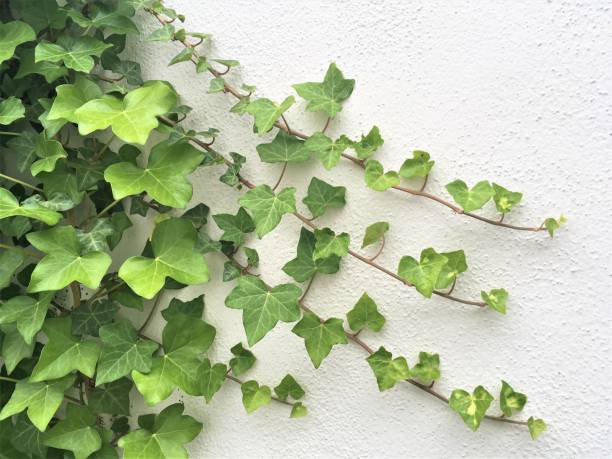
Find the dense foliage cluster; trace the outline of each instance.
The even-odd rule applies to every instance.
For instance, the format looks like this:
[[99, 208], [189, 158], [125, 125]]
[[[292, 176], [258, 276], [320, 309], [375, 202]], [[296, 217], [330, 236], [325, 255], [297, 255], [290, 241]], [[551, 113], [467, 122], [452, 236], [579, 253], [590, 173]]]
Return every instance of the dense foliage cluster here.
[[[156, 414], [132, 413], [130, 399], [138, 395], [152, 407], [178, 390], [209, 403], [226, 382], [241, 384], [243, 406], [248, 414], [274, 401], [288, 406], [290, 418], [306, 416], [305, 391], [290, 373], [273, 387], [243, 377], [256, 362], [255, 354], [241, 342], [232, 347], [229, 362], [212, 362], [205, 355], [214, 343], [216, 328], [204, 320], [204, 296], [185, 302], [173, 298], [161, 313], [165, 322], [160, 343], [145, 334], [150, 319], [157, 313], [162, 293], [209, 281], [210, 275], [205, 256], [224, 256], [223, 280], [237, 283], [225, 301], [226, 307], [241, 310], [247, 347], [252, 347], [281, 321], [291, 323], [316, 369], [337, 345], [360, 345], [380, 392], [403, 382], [429, 393], [454, 410], [473, 431], [486, 419], [526, 426], [534, 439], [547, 428], [541, 419], [516, 420], [510, 417], [524, 408], [528, 398], [502, 380], [498, 398], [501, 415], [487, 414], [495, 397], [481, 385], [471, 391], [456, 389], [447, 398], [433, 387], [441, 375], [440, 355], [421, 351], [412, 362], [381, 347], [375, 351], [364, 342], [361, 332], [379, 332], [387, 320], [366, 292], [344, 317], [321, 318], [304, 300], [315, 276], [337, 273], [348, 256], [393, 278], [427, 298], [437, 295], [450, 301], [505, 313], [509, 293], [503, 288], [484, 289], [477, 300], [453, 296], [454, 284], [468, 268], [464, 250], [440, 253], [427, 247], [417, 256], [402, 256], [395, 271], [376, 263], [391, 225], [377, 221], [366, 228], [361, 247], [377, 246], [377, 253], [370, 258], [352, 249], [351, 235], [315, 223], [327, 210], [345, 206], [346, 189], [313, 177], [302, 200], [311, 215], [305, 216], [296, 209], [297, 189], [280, 186], [287, 166], [317, 158], [330, 170], [343, 159], [363, 169], [365, 186], [377, 191], [393, 190], [432, 200], [463, 216], [512, 230], [555, 233], [564, 219], [547, 219], [535, 227], [513, 225], [503, 220], [522, 199], [522, 194], [485, 180], [470, 186], [458, 179], [445, 186], [453, 201], [424, 191], [434, 163], [427, 151], [414, 151], [397, 172], [388, 170], [373, 157], [384, 140], [376, 125], [358, 139], [328, 137], [325, 132], [356, 85], [332, 63], [321, 81], [293, 85], [297, 95], [307, 101], [306, 110], [323, 113], [324, 128], [309, 135], [291, 128], [286, 117], [296, 98], [290, 94], [281, 104], [255, 95], [255, 86], [232, 87], [223, 77], [239, 64], [235, 60], [211, 59], [198, 51], [209, 35], [188, 32], [179, 25], [185, 18], [155, 0], [96, 1], [92, 0], [10, 0], [0, 5], [0, 144], [3, 150], [0, 183], [0, 456], [9, 458], [38, 457], [113, 458], [123, 449], [123, 458], [186, 458], [185, 446], [199, 434], [203, 425], [174, 403]], [[256, 184], [241, 175], [247, 157], [234, 152], [226, 156], [212, 148], [218, 129], [193, 130], [182, 126], [190, 111], [168, 81], [143, 81], [138, 63], [122, 58], [127, 35], [140, 33], [133, 17], [139, 9], [143, 19], [160, 22], [150, 40], [179, 42], [182, 48], [169, 64], [192, 63], [197, 73], [211, 74], [208, 93], [225, 93], [237, 100], [231, 112], [252, 117], [256, 135], [276, 129], [275, 139], [256, 148], [262, 162], [284, 165], [276, 185]], [[282, 270], [296, 282], [272, 286], [256, 274], [261, 256], [245, 243], [273, 231], [287, 214], [303, 222], [295, 257]], [[221, 234], [217, 241], [209, 235], [209, 206], [193, 202], [189, 174], [204, 167], [212, 178], [220, 165], [226, 165], [219, 181], [243, 191], [234, 213], [211, 215]], [[135, 214], [151, 218], [154, 228], [141, 252], [120, 263], [113, 263], [114, 251]], [[492, 201], [501, 217], [497, 221], [473, 213]], [[127, 319], [126, 308], [144, 312], [139, 324]]]

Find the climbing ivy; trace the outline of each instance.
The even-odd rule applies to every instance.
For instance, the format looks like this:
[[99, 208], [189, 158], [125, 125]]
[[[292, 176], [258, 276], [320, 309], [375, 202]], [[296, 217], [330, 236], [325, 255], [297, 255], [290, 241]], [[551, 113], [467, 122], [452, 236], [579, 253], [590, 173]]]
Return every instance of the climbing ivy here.
[[[361, 290], [344, 317], [321, 317], [305, 299], [317, 275], [334, 275], [350, 257], [428, 298], [435, 295], [452, 303], [507, 313], [509, 293], [499, 286], [487, 287], [476, 300], [453, 296], [454, 287], [468, 267], [465, 251], [439, 252], [427, 246], [418, 254], [399, 256], [395, 270], [376, 261], [393, 231], [388, 222], [375, 221], [355, 235], [343, 230], [338, 217], [347, 200], [347, 187], [312, 176], [307, 191], [281, 185], [286, 169], [317, 158], [328, 171], [346, 161], [362, 169], [364, 185], [374, 190], [407, 193], [442, 205], [460, 215], [509, 230], [556, 233], [566, 218], [548, 218], [537, 226], [520, 226], [504, 220], [522, 202], [523, 194], [485, 180], [470, 186], [458, 178], [445, 186], [453, 201], [424, 190], [435, 163], [428, 152], [413, 151], [396, 172], [373, 157], [385, 141], [376, 125], [354, 140], [343, 134], [332, 140], [325, 132], [356, 87], [333, 62], [319, 81], [293, 84], [294, 92], [280, 102], [257, 96], [254, 85], [232, 86], [224, 76], [240, 64], [235, 60], [210, 58], [200, 51], [210, 35], [185, 31], [179, 24], [186, 19], [157, 0], [67, 0], [10, 0], [0, 5], [0, 145], [2, 149], [0, 192], [0, 450], [3, 457], [87, 457], [162, 458], [188, 457], [185, 446], [200, 434], [203, 426], [177, 403], [149, 413], [131, 412], [136, 396], [152, 407], [180, 391], [210, 403], [226, 383], [240, 384], [246, 414], [274, 403], [289, 406], [287, 417], [298, 418], [308, 415], [306, 390], [292, 374], [272, 383], [243, 378], [258, 361], [252, 348], [281, 322], [289, 322], [316, 369], [340, 345], [356, 345], [368, 355], [362, 365], [372, 370], [372, 387], [384, 391], [406, 383], [441, 400], [474, 431], [484, 419], [524, 426], [535, 440], [547, 428], [544, 420], [532, 416], [526, 422], [512, 417], [526, 407], [527, 396], [500, 381], [499, 414], [489, 414], [496, 396], [480, 385], [471, 391], [456, 388], [448, 397], [433, 386], [443, 376], [440, 356], [429, 349], [410, 356], [399, 356], [391, 343], [374, 351], [363, 337], [380, 331], [394, 314], [379, 307], [376, 298]], [[245, 162], [255, 155], [216, 151], [212, 146], [220, 131], [210, 127], [194, 129], [186, 126], [190, 110], [169, 81], [144, 81], [138, 62], [123, 58], [127, 36], [140, 33], [134, 17], [138, 9], [160, 24], [148, 39], [158, 43], [174, 41], [183, 46], [169, 64], [192, 63], [198, 74], [209, 73], [208, 94], [227, 94], [236, 100], [230, 112], [251, 118], [256, 136], [275, 130], [274, 137], [255, 148], [260, 161], [283, 166], [274, 186], [245, 178]], [[226, 350], [226, 361], [213, 361], [208, 353], [215, 346], [216, 327], [206, 321], [203, 295], [185, 302], [174, 297], [184, 286], [204, 284], [214, 275], [234, 285], [224, 302], [228, 308], [241, 310], [245, 339]], [[288, 217], [302, 222], [296, 253], [281, 269], [294, 281], [271, 286], [257, 271], [264, 256], [246, 244], [273, 231]], [[208, 205], [193, 201], [192, 173], [196, 170], [240, 191], [234, 212], [211, 214]], [[323, 128], [309, 135], [290, 127], [287, 118], [298, 97], [305, 100], [305, 110], [322, 114]], [[137, 215], [145, 218], [151, 228], [141, 245], [131, 242], [119, 249], [132, 255], [126, 259], [115, 251]], [[161, 307], [162, 337], [155, 340], [146, 329]], [[495, 220], [475, 213], [492, 201], [500, 217]], [[207, 257], [224, 259], [223, 272], [210, 272]], [[297, 199], [307, 207], [309, 215], [298, 212]], [[322, 216], [339, 228], [317, 224]], [[359, 235], [363, 238], [360, 252], [353, 241]]]

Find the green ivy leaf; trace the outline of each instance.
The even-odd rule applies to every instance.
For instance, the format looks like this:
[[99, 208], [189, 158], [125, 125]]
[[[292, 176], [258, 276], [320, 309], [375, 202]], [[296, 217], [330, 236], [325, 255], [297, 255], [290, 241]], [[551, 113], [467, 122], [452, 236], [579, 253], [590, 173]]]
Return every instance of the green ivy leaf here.
[[329, 354], [333, 346], [337, 344], [347, 344], [348, 342], [343, 326], [343, 321], [334, 317], [322, 322], [320, 318], [314, 314], [309, 312], [305, 312], [301, 320], [296, 324], [292, 330], [296, 335], [304, 338], [306, 349], [315, 368], [319, 368], [322, 362]]
[[259, 266], [259, 256], [258, 252], [254, 249], [248, 247], [244, 247], [243, 249], [247, 258], [247, 263], [249, 267], [253, 267], [255, 268]]
[[294, 104], [295, 100], [294, 96], [289, 96], [279, 105], [278, 105], [269, 99], [265, 98], [256, 99], [255, 101], [249, 102], [243, 110], [253, 116], [255, 121], [255, 128], [258, 134], [262, 134], [269, 131], [280, 117], [286, 111]]
[[446, 252], [439, 254], [447, 258], [447, 262], [443, 267], [438, 277], [435, 287], [437, 289], [444, 289], [453, 283], [459, 274], [464, 272], [468, 269], [464, 250], [457, 250], [459, 251]]
[[239, 200], [240, 205], [250, 210], [253, 219], [255, 223], [257, 235], [261, 238], [266, 234], [273, 230], [280, 222], [283, 215], [288, 213], [292, 213], [296, 211], [295, 202], [295, 187], [285, 188], [277, 194], [267, 185], [260, 185], [250, 190], [243, 196]]
[[231, 348], [231, 353], [235, 356], [230, 359], [229, 365], [231, 369], [235, 376], [239, 376], [244, 373], [248, 370], [255, 364], [256, 358], [254, 354], [249, 350], [243, 347], [242, 343], [239, 343]]
[[212, 365], [209, 359], [204, 359], [204, 361], [199, 368], [197, 378], [200, 383], [199, 393], [203, 395], [207, 403], [210, 403], [214, 395], [222, 386], [225, 380], [227, 372], [227, 367], [225, 364], [219, 363]]
[[72, 376], [68, 376], [63, 378], [47, 382], [36, 382], [20, 381], [16, 383], [15, 388], [9, 400], [4, 406], [0, 412], [0, 420], [8, 418], [26, 409], [27, 407], [27, 415], [30, 420], [39, 431], [44, 431], [64, 400], [64, 393], [73, 383], [76, 377]]
[[11, 436], [11, 444], [20, 452], [33, 457], [47, 457], [48, 448], [43, 445], [43, 441], [44, 433], [38, 430], [39, 429], [32, 424], [24, 414], [18, 415], [18, 417]]
[[[8, 286], [9, 285], [14, 274], [16, 272], [26, 259], [25, 254], [20, 250], [5, 250], [0, 253], [0, 290]], [[0, 311], [0, 317], [2, 314]]]
[[354, 149], [356, 153], [359, 158], [364, 160], [371, 157], [377, 149], [381, 147], [384, 143], [384, 141], [380, 134], [379, 128], [375, 125], [369, 132], [366, 136], [362, 135], [360, 141], [356, 142], [350, 142], [350, 146]]
[[547, 230], [551, 238], [553, 237], [556, 230], [560, 228], [562, 224], [566, 223], [567, 219], [562, 215], [557, 219], [551, 218], [547, 218], [544, 222], [544, 226]]
[[15, 196], [10, 191], [0, 187], [0, 219], [11, 217], [18, 216], [39, 220], [51, 226], [57, 224], [62, 217], [61, 214], [45, 207], [41, 206], [38, 202], [39, 201], [29, 200], [24, 201], [21, 205]]
[[351, 141], [343, 135], [335, 141], [320, 132], [315, 133], [306, 140], [304, 146], [307, 150], [316, 154], [319, 158], [325, 169], [329, 170], [336, 166], [343, 152], [351, 145]]
[[147, 299], [151, 299], [162, 289], [167, 277], [171, 278], [183, 284], [192, 285], [208, 282], [209, 278], [208, 268], [202, 255], [196, 252], [194, 248], [197, 238], [197, 233], [190, 221], [176, 218], [172, 218], [157, 225], [153, 232], [151, 243], [154, 258], [139, 256], [128, 258], [118, 271], [119, 277], [125, 281], [134, 292]]
[[358, 301], [354, 306], [347, 314], [347, 318], [350, 328], [355, 332], [359, 331], [366, 327], [375, 332], [380, 331], [385, 322], [384, 316], [379, 312], [376, 304], [372, 298], [368, 294], [364, 292]]
[[66, 158], [67, 154], [61, 143], [55, 140], [50, 140], [46, 138], [44, 133], [41, 133], [36, 140], [35, 152], [39, 159], [32, 164], [30, 170], [32, 175], [35, 176], [42, 172], [51, 172], [55, 169], [56, 163], [59, 159]]
[[376, 352], [372, 354], [366, 359], [372, 370], [376, 378], [380, 392], [390, 389], [399, 381], [410, 379], [410, 373], [408, 365], [404, 357], [396, 357], [394, 360], [391, 353], [381, 346]]
[[310, 157], [310, 150], [306, 149], [302, 140], [294, 136], [287, 134], [284, 130], [279, 129], [274, 139], [269, 143], [257, 145], [256, 149], [262, 162], [270, 163], [294, 163], [307, 161]]
[[504, 415], [508, 417], [512, 416], [513, 412], [521, 411], [527, 402], [527, 396], [521, 393], [515, 391], [509, 384], [502, 380], [502, 387], [500, 393], [500, 407]]
[[54, 293], [44, 292], [39, 295], [38, 300], [28, 296], [14, 296], [0, 306], [0, 324], [15, 323], [18, 330], [27, 344], [33, 343], [35, 336], [42, 327], [47, 312], [48, 306], [53, 298]]
[[32, 27], [25, 22], [19, 21], [13, 21], [5, 23], [0, 23], [0, 64], [12, 57], [15, 51], [16, 47], [23, 43], [36, 40], [36, 35]]
[[138, 338], [137, 332], [129, 321], [121, 320], [114, 323], [102, 326], [99, 331], [102, 342], [102, 348], [99, 360], [96, 377], [96, 385], [112, 382], [130, 374], [133, 369], [145, 373], [151, 371], [152, 355], [157, 349], [158, 345], [152, 341]]
[[282, 380], [279, 385], [274, 388], [274, 391], [280, 400], [286, 401], [290, 397], [295, 400], [299, 400], [305, 395], [305, 391], [303, 389], [291, 374], [287, 374]]
[[477, 430], [489, 407], [494, 398], [483, 386], [479, 386], [474, 389], [472, 394], [458, 388], [452, 392], [449, 402], [449, 406], [460, 415], [466, 425], [473, 431]]
[[324, 259], [333, 256], [343, 257], [348, 253], [350, 241], [350, 237], [349, 234], [344, 232], [337, 235], [330, 228], [326, 228], [322, 229], [314, 229], [315, 245], [313, 256], [314, 260]]
[[177, 101], [177, 95], [168, 83], [160, 81], [149, 81], [142, 86], [129, 92], [123, 100], [108, 95], [98, 99], [90, 100], [75, 111], [80, 135], [87, 135], [94, 131], [111, 127], [114, 134], [122, 140], [129, 143], [144, 144], [147, 140], [151, 131], [159, 126], [157, 117], [170, 111], [175, 105]]
[[338, 112], [342, 111], [342, 102], [350, 96], [354, 88], [355, 80], [351, 79], [345, 79], [342, 73], [337, 67], [335, 63], [331, 63], [329, 67], [322, 83], [313, 82], [297, 84], [293, 86], [297, 93], [308, 102], [305, 110], [312, 111], [321, 111], [327, 114], [330, 118], [334, 118]]
[[32, 356], [36, 342], [33, 340], [31, 344], [26, 343], [22, 336], [14, 325], [5, 325], [0, 327], [0, 329], [4, 335], [2, 342], [2, 348], [0, 354], [2, 356], [7, 373], [11, 374], [22, 360]]
[[225, 301], [226, 307], [243, 310], [243, 323], [249, 346], [252, 346], [263, 338], [268, 332], [274, 328], [279, 320], [286, 322], [292, 322], [298, 319], [300, 314], [298, 301], [302, 292], [300, 288], [292, 284], [282, 284], [270, 289], [265, 283], [255, 276], [245, 275], [240, 278], [238, 285], [230, 292]]
[[124, 450], [124, 459], [136, 459], [140, 458], [155, 459], [188, 459], [188, 453], [184, 445], [195, 439], [202, 429], [202, 424], [190, 416], [183, 415], [184, 406], [180, 404], [174, 404], [167, 407], [157, 415], [149, 428], [135, 430], [119, 439], [118, 446]]
[[70, 403], [67, 407], [66, 418], [58, 423], [45, 434], [44, 440], [44, 444], [51, 447], [71, 451], [74, 455], [76, 459], [85, 459], [93, 453], [101, 448], [102, 444], [100, 435], [96, 427], [96, 416], [90, 411], [88, 407]]
[[312, 214], [313, 218], [321, 217], [329, 208], [342, 208], [346, 203], [345, 196], [346, 188], [342, 186], [333, 186], [313, 176], [309, 185], [307, 194], [303, 201]]
[[30, 75], [37, 74], [42, 75], [45, 79], [47, 83], [51, 83], [60, 78], [68, 74], [68, 69], [55, 63], [47, 62], [40, 62], [36, 63], [34, 57], [34, 49], [30, 48], [27, 48], [20, 51], [19, 56], [20, 58], [18, 71], [15, 75], [14, 79], [20, 79]]
[[75, 229], [71, 226], [61, 226], [42, 231], [28, 233], [26, 237], [30, 244], [46, 254], [33, 271], [28, 289], [30, 293], [62, 289], [74, 281], [79, 282], [92, 289], [96, 289], [111, 263], [111, 259], [109, 255], [103, 252], [90, 252], [82, 254]]
[[508, 297], [508, 292], [504, 289], [493, 289], [489, 292], [481, 291], [481, 297], [485, 303], [495, 310], [502, 314], [506, 314], [506, 305]]
[[205, 225], [207, 223], [207, 219], [210, 209], [206, 204], [202, 203], [198, 203], [198, 204], [186, 211], [181, 217], [181, 218], [190, 220], [194, 226], [198, 229]]
[[212, 216], [216, 224], [223, 232], [220, 240], [232, 242], [237, 246], [242, 245], [245, 241], [245, 235], [254, 231], [255, 229], [255, 224], [244, 208], [240, 207], [236, 215], [226, 214], [217, 214]]
[[25, 114], [25, 109], [20, 99], [12, 96], [0, 102], [0, 125], [8, 125], [19, 119], [24, 118]]
[[547, 426], [544, 420], [540, 419], [537, 419], [532, 416], [528, 420], [528, 428], [531, 436], [533, 440], [536, 440], [541, 434], [547, 430]]
[[251, 413], [264, 406], [269, 404], [271, 400], [271, 390], [269, 387], [264, 385], [260, 386], [256, 381], [252, 380], [246, 382], [241, 385], [242, 397], [242, 401], [247, 413]]
[[400, 181], [398, 174], [394, 171], [389, 171], [385, 173], [382, 164], [375, 160], [368, 160], [366, 164], [365, 173], [365, 182], [368, 187], [376, 191], [384, 191], [392, 187], [399, 185]]
[[307, 407], [300, 402], [295, 402], [297, 403], [294, 403], [290, 414], [290, 418], [299, 418], [307, 416], [308, 410], [307, 412]]
[[184, 314], [197, 319], [201, 319], [204, 311], [204, 296], [203, 294], [189, 301], [184, 302], [177, 298], [173, 298], [170, 302], [168, 307], [161, 312], [163, 318], [167, 321], [180, 314]]
[[94, 390], [89, 394], [88, 401], [88, 406], [96, 413], [107, 413], [113, 415], [130, 415], [130, 399], [129, 394], [133, 386], [132, 381], [126, 378], [123, 378], [118, 380], [101, 386], [97, 384]]
[[62, 119], [73, 123], [77, 123], [78, 119], [75, 114], [76, 110], [89, 101], [103, 97], [103, 93], [98, 85], [86, 77], [79, 74], [76, 78], [75, 83], [61, 85], [56, 87], [56, 95], [51, 108], [47, 117], [48, 120], [57, 120]]
[[60, 378], [76, 370], [91, 378], [93, 378], [100, 351], [99, 345], [95, 341], [89, 340], [83, 340], [71, 334], [71, 318], [69, 317], [48, 319], [43, 326], [43, 331], [49, 340], [43, 348], [39, 359], [32, 371], [29, 381], [36, 382]]
[[179, 142], [171, 144], [167, 142], [160, 142], [152, 148], [146, 168], [142, 169], [129, 162], [122, 162], [111, 165], [104, 171], [104, 179], [111, 184], [114, 198], [121, 199], [127, 196], [136, 195], [144, 191], [161, 204], [177, 208], [185, 208], [192, 196], [193, 191], [191, 183], [187, 180], [186, 176], [195, 170], [202, 161], [203, 154], [187, 142]]
[[364, 237], [362, 243], [362, 249], [377, 242], [383, 239], [385, 234], [389, 229], [390, 226], [388, 222], [376, 222], [376, 223], [369, 225], [366, 229]]
[[462, 207], [465, 212], [470, 212], [482, 208], [494, 195], [493, 189], [488, 181], [479, 181], [472, 189], [468, 189], [466, 183], [461, 180], [456, 180], [446, 185], [446, 188], [456, 202]]
[[62, 61], [67, 68], [75, 70], [79, 72], [89, 73], [93, 68], [95, 63], [92, 56], [100, 57], [103, 51], [113, 46], [90, 36], [75, 37], [61, 34], [56, 43], [52, 43], [45, 41], [38, 43], [35, 49], [35, 62], [47, 61], [56, 63]]
[[429, 248], [421, 251], [420, 262], [410, 256], [405, 256], [401, 258], [398, 268], [398, 275], [412, 284], [421, 294], [427, 298], [431, 297], [437, 281], [444, 266], [449, 261], [446, 257], [435, 252], [434, 248]]
[[432, 159], [430, 162], [430, 154], [424, 151], [416, 150], [413, 153], [413, 158], [406, 159], [399, 171], [399, 175], [407, 179], [418, 177], [425, 177], [429, 174], [435, 163]]
[[522, 193], [518, 192], [513, 192], [495, 183], [492, 183], [492, 188], [494, 192], [493, 198], [497, 209], [500, 213], [504, 214], [512, 210], [513, 207], [519, 203], [522, 199]]
[[336, 273], [339, 269], [340, 257], [334, 255], [330, 257], [314, 260], [315, 240], [314, 233], [303, 227], [300, 233], [300, 237], [297, 248], [297, 254], [295, 258], [284, 265], [282, 270], [298, 282], [303, 282], [309, 279], [316, 273], [331, 274]]
[[414, 367], [410, 369], [410, 374], [412, 378], [416, 378], [422, 381], [427, 382], [438, 380], [440, 377], [440, 360], [438, 354], [432, 354], [425, 352], [419, 352], [419, 362]]

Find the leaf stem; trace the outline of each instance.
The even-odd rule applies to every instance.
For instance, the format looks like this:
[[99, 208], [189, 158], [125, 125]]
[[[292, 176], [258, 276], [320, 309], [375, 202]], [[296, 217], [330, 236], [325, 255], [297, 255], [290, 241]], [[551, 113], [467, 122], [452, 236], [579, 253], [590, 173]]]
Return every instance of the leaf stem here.
[[10, 245], [2, 243], [0, 243], [0, 248], [5, 248], [3, 249], [21, 251], [30, 257], [40, 259], [43, 257], [34, 252], [27, 249], [22, 248], [22, 247]]
[[138, 330], [138, 333], [142, 333], [148, 326], [151, 321], [163, 295], [163, 291], [157, 295], [151, 308], [145, 320], [141, 326]]
[[19, 380], [12, 378], [4, 376], [0, 376], [0, 380], [10, 382], [15, 383], [19, 382]]
[[23, 181], [7, 175], [0, 173], [0, 178], [2, 178], [13, 182], [17, 184], [19, 184], [27, 188], [37, 191], [41, 193], [45, 192], [40, 188]]
[[277, 189], [281, 182], [283, 178], [288, 166], [288, 162], [284, 162], [284, 164], [280, 174], [277, 181], [273, 187], [272, 186], [272, 191], [274, 191]]
[[118, 200], [115, 200], [108, 205], [97, 214], [96, 217], [100, 217], [104, 215], [109, 211], [115, 206], [122, 201], [120, 199], [116, 199]]
[[321, 131], [324, 135], [327, 130], [330, 124], [332, 118], [330, 117], [328, 117], [323, 128], [322, 129]]
[[13, 136], [21, 136], [21, 134], [16, 132], [6, 131], [0, 131], [0, 135]]
[[385, 237], [384, 234], [381, 238], [381, 243], [379, 249], [375, 255], [369, 258], [370, 261], [374, 261], [375, 259], [379, 257], [383, 250], [385, 245]]

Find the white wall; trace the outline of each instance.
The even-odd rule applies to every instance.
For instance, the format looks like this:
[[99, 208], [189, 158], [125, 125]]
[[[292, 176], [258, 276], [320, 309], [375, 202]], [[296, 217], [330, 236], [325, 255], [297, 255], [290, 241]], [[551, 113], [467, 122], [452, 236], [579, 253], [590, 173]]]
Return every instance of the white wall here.
[[[335, 348], [318, 371], [311, 366], [302, 340], [290, 332], [291, 324], [281, 324], [253, 349], [259, 360], [251, 376], [273, 386], [289, 371], [307, 388], [308, 418], [289, 421], [286, 407], [274, 404], [249, 416], [242, 410], [239, 386], [228, 382], [210, 405], [183, 395], [189, 412], [205, 423], [203, 436], [189, 446], [193, 457], [602, 457], [611, 455], [610, 296], [611, 292], [610, 195], [612, 160], [612, 14], [607, 1], [439, 1], [435, 2], [307, 0], [287, 2], [274, 1], [168, 0], [167, 4], [187, 15], [187, 29], [214, 33], [212, 56], [239, 59], [244, 66], [233, 77], [257, 86], [259, 95], [279, 100], [292, 93], [291, 83], [320, 80], [331, 60], [358, 84], [330, 132], [355, 136], [377, 123], [386, 141], [377, 158], [396, 169], [413, 149], [427, 149], [437, 162], [427, 190], [445, 195], [444, 184], [459, 177], [470, 183], [486, 178], [524, 192], [524, 202], [508, 221], [537, 225], [545, 217], [565, 213], [570, 221], [552, 241], [545, 235], [508, 231], [463, 218], [434, 203], [393, 192], [377, 193], [366, 189], [359, 169], [345, 163], [328, 173], [315, 161], [291, 168], [283, 184], [297, 186], [300, 201], [312, 174], [348, 189], [348, 206], [323, 218], [321, 223], [350, 232], [357, 250], [366, 224], [385, 219], [391, 223], [390, 237], [380, 262], [393, 270], [402, 254], [414, 255], [430, 245], [440, 250], [465, 249], [470, 267], [455, 290], [462, 296], [476, 298], [481, 288], [506, 287], [511, 293], [508, 315], [460, 306], [441, 299], [424, 300], [414, 291], [348, 257], [339, 275], [318, 277], [306, 303], [323, 316], [343, 316], [365, 289], [377, 302], [389, 321], [380, 334], [364, 333], [364, 339], [413, 360], [421, 349], [441, 353], [443, 377], [437, 388], [448, 394], [454, 387], [472, 388], [480, 383], [497, 393], [502, 378], [530, 397], [523, 417], [542, 416], [550, 430], [534, 443], [525, 429], [486, 421], [477, 433], [470, 432], [458, 416], [437, 400], [413, 388], [401, 385], [381, 395], [360, 349], [353, 345]], [[222, 94], [206, 95], [209, 76], [196, 76], [190, 65], [164, 66], [179, 49], [176, 45], [139, 42], [133, 45], [147, 77], [172, 80], [185, 102], [195, 108], [190, 123], [200, 128], [215, 126], [223, 131], [216, 144], [222, 152], [238, 151], [250, 158], [244, 176], [259, 183], [272, 183], [281, 167], [260, 164], [254, 147], [272, 136], [252, 136], [250, 119], [226, 113], [234, 101]], [[221, 257], [207, 257], [216, 275], [210, 284], [181, 291], [184, 300], [205, 292], [207, 304], [205, 316], [219, 331], [213, 358], [228, 360], [230, 346], [245, 339], [239, 311], [227, 309], [222, 302], [232, 285], [220, 282]], [[263, 276], [272, 284], [291, 281], [280, 269], [294, 255], [300, 224], [289, 215], [274, 233], [248, 244], [261, 251]], [[191, 176], [196, 188], [193, 203], [204, 201], [216, 212], [235, 211], [239, 195], [216, 180], [221, 170], [201, 169]], [[291, 124], [310, 132], [322, 126], [321, 114], [302, 113], [302, 101], [288, 115]], [[141, 16], [143, 31], [153, 30], [151, 17]], [[159, 334], [162, 320], [158, 317], [150, 332]]]

